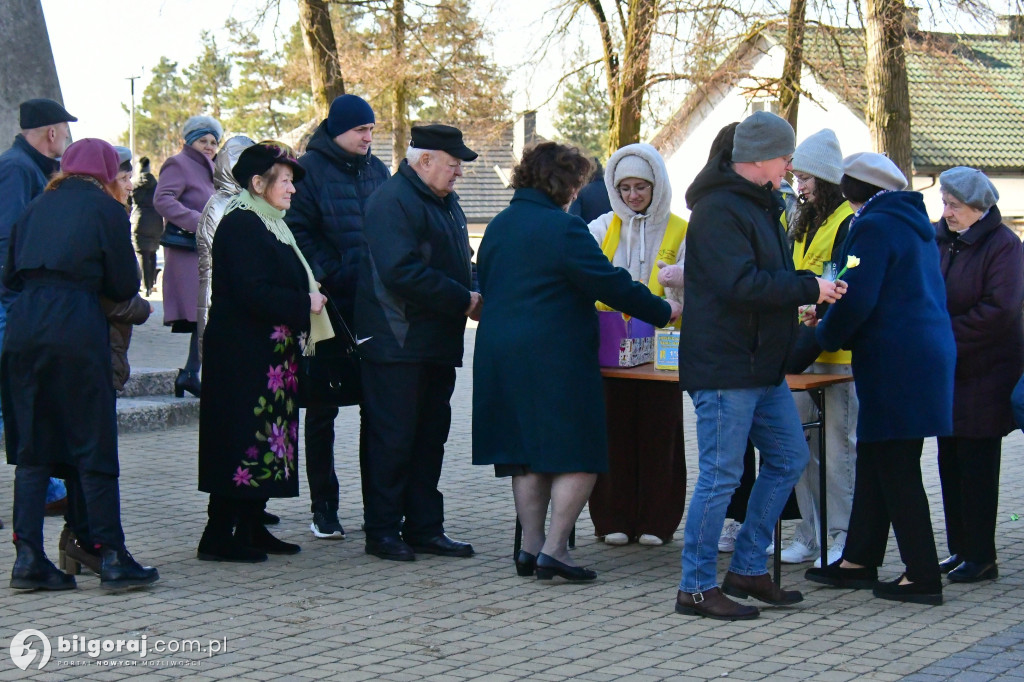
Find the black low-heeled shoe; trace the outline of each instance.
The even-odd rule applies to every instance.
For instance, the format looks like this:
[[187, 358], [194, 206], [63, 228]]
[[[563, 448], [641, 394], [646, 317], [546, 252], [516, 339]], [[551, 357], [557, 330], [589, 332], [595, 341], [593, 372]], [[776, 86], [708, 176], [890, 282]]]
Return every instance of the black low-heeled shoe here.
[[591, 581], [597, 578], [597, 573], [589, 569], [568, 565], [542, 552], [536, 558], [536, 575], [538, 580], [550, 580], [556, 575], [570, 581]]
[[201, 389], [201, 382], [198, 373], [194, 371], [187, 371], [180, 368], [174, 383], [174, 395], [179, 398], [184, 397], [185, 390], [197, 398], [200, 397]]
[[523, 550], [520, 550], [514, 560], [517, 574], [522, 577], [534, 576], [538, 557]]
[[952, 554], [951, 556], [939, 563], [939, 569], [941, 574], [946, 574], [958, 567], [963, 561], [959, 554]]
[[980, 562], [964, 561], [959, 565], [948, 573], [948, 579], [952, 582], [969, 583], [998, 579], [998, 570], [996, 562]]

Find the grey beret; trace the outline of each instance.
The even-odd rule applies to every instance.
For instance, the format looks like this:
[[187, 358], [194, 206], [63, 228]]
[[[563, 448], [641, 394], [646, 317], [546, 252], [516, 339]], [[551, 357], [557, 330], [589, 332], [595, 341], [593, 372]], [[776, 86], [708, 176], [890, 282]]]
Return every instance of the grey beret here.
[[941, 191], [951, 195], [963, 203], [980, 210], [986, 211], [998, 202], [999, 194], [996, 188], [983, 172], [973, 168], [962, 166], [958, 166], [943, 172], [939, 177]]
[[785, 119], [766, 111], [759, 111], [744, 119], [736, 128], [733, 144], [732, 161], [737, 162], [755, 162], [773, 159], [793, 153], [795, 146], [795, 134], [793, 128]]
[[904, 190], [908, 184], [907, 179], [897, 166], [888, 157], [883, 154], [871, 152], [860, 152], [846, 157], [843, 161], [843, 173], [849, 176], [885, 190]]
[[794, 171], [805, 173], [825, 181], [838, 185], [843, 174], [842, 165], [843, 159], [838, 139], [835, 133], [830, 129], [826, 128], [810, 136], [797, 146], [794, 152], [792, 165]]
[[130, 149], [126, 147], [114, 145], [114, 149], [118, 154], [119, 159], [119, 163], [123, 164], [132, 160], [132, 154]]

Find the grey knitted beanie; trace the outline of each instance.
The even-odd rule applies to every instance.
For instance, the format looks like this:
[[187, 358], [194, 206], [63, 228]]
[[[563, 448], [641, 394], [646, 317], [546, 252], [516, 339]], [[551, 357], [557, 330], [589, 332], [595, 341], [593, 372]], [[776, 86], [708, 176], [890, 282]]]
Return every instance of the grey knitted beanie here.
[[795, 146], [795, 134], [793, 129], [785, 119], [766, 111], [759, 111], [744, 119], [736, 128], [733, 146], [732, 161], [737, 162], [755, 162], [773, 159], [793, 153]]

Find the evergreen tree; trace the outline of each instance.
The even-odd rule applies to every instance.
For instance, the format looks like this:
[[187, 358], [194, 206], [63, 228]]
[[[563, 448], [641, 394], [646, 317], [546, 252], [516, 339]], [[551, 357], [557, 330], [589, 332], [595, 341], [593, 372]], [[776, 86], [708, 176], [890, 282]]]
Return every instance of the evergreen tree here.
[[178, 72], [178, 64], [163, 57], [153, 69], [153, 77], [143, 92], [141, 102], [135, 113], [136, 147], [139, 156], [149, 156], [157, 168], [162, 161], [179, 151], [181, 144], [181, 129], [188, 117], [192, 114], [186, 84]]
[[595, 156], [604, 161], [607, 157], [609, 129], [610, 122], [607, 91], [595, 69], [588, 66], [580, 69], [573, 78], [565, 83], [562, 96], [557, 105], [556, 112], [555, 128], [565, 143], [576, 145], [590, 156]]

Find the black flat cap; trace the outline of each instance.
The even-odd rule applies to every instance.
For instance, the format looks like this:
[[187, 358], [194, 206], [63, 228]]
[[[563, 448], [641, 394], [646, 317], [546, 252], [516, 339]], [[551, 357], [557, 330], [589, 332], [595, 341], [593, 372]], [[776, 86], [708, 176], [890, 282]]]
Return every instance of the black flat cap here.
[[25, 130], [52, 125], [62, 122], [75, 122], [79, 120], [66, 111], [62, 105], [52, 99], [38, 98], [29, 100], [20, 104], [20, 127]]
[[474, 161], [479, 155], [464, 144], [462, 131], [454, 127], [440, 124], [422, 126], [413, 126], [411, 132], [411, 147], [427, 150], [439, 150], [444, 151], [456, 158], [466, 161]]
[[253, 145], [244, 149], [239, 156], [232, 170], [234, 178], [242, 188], [248, 188], [249, 183], [254, 176], [258, 175], [262, 176], [276, 164], [284, 164], [292, 168], [294, 182], [300, 182], [305, 177], [305, 170], [296, 160], [288, 155], [287, 151], [276, 145], [263, 143]]

